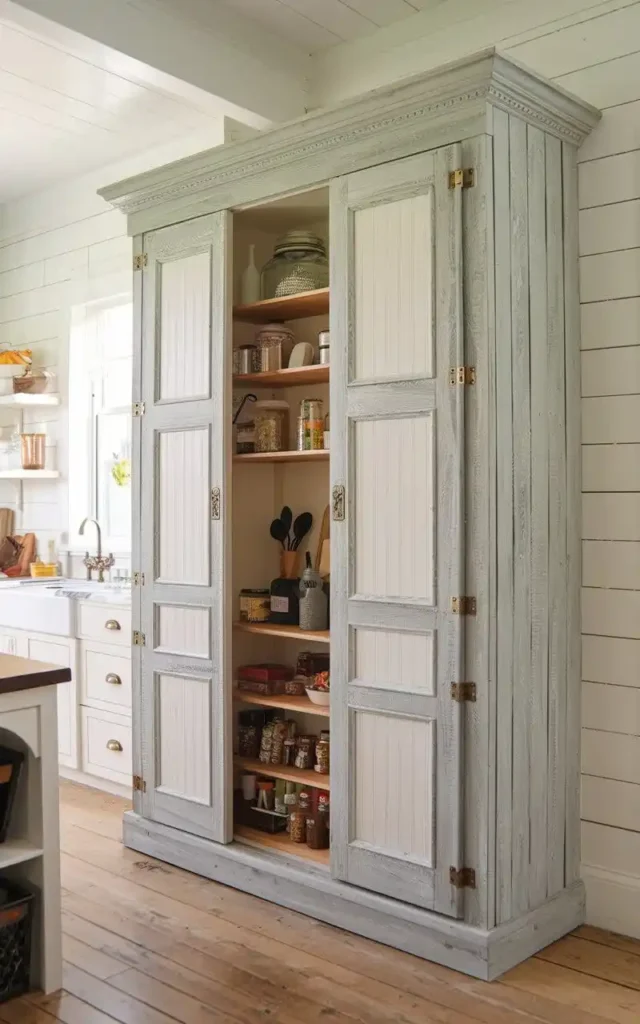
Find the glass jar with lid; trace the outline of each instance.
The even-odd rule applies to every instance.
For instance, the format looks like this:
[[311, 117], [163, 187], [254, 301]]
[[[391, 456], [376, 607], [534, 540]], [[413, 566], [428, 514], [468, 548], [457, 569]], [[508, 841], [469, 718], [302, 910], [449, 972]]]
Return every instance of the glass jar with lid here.
[[289, 441], [289, 407], [287, 402], [275, 400], [257, 401], [254, 406], [255, 438], [255, 452], [275, 452], [287, 450]]
[[305, 230], [295, 230], [289, 232], [276, 241], [272, 258], [262, 267], [261, 278], [261, 291], [263, 299], [283, 297], [327, 287], [329, 283], [329, 269], [325, 243], [319, 236]]
[[294, 332], [283, 323], [274, 322], [265, 325], [257, 331], [255, 338], [257, 349], [257, 372], [271, 372], [286, 368], [295, 340]]

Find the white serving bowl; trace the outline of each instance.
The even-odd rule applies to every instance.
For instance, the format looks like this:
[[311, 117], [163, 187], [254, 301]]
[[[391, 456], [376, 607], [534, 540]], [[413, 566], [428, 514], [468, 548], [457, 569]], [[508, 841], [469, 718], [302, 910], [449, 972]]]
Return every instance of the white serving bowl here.
[[317, 690], [305, 687], [307, 695], [312, 703], [322, 706], [329, 706], [330, 702], [330, 691], [326, 690]]

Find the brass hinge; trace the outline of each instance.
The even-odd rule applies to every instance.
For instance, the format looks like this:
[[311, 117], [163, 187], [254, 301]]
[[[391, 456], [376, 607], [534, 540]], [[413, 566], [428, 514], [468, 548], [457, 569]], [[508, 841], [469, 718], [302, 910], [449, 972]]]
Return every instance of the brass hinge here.
[[146, 792], [146, 783], [139, 774], [132, 777], [132, 787], [134, 791], [141, 792]]
[[137, 402], [132, 404], [132, 414], [134, 418], [143, 416], [145, 413], [145, 402]]
[[345, 487], [342, 485], [334, 485], [332, 493], [332, 517], [334, 521], [344, 521], [345, 517]]
[[134, 572], [132, 576], [132, 580], [133, 586], [144, 586], [145, 582], [145, 574], [141, 572]]
[[476, 601], [475, 597], [465, 596], [451, 598], [451, 609], [454, 615], [455, 614], [474, 616], [476, 613]]
[[458, 869], [452, 866], [449, 871], [450, 884], [457, 889], [467, 888], [476, 889], [475, 870], [465, 867]]
[[148, 265], [148, 257], [146, 253], [141, 253], [134, 256], [133, 263], [133, 270], [137, 271], [141, 270]]
[[475, 172], [473, 168], [459, 168], [449, 173], [449, 189], [462, 188], [469, 188], [475, 186]]
[[459, 703], [468, 702], [476, 702], [476, 684], [472, 682], [463, 682], [455, 683], [451, 683], [451, 699]]
[[146, 642], [146, 638], [144, 633], [137, 631], [133, 631], [132, 638], [132, 645], [141, 647], [145, 646]]
[[461, 385], [470, 386], [475, 384], [476, 380], [476, 368], [473, 366], [459, 366], [450, 368], [449, 382], [451, 386]]
[[214, 520], [220, 520], [221, 516], [221, 492], [219, 487], [217, 487], [212, 489], [211, 494], [211, 518]]

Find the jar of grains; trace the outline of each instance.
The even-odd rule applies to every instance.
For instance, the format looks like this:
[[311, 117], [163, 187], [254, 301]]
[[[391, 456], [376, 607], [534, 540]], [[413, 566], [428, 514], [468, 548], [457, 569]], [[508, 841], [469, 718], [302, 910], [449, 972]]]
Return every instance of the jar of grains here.
[[287, 450], [289, 435], [289, 406], [285, 401], [270, 400], [256, 402], [254, 407], [255, 417], [255, 452], [274, 452]]

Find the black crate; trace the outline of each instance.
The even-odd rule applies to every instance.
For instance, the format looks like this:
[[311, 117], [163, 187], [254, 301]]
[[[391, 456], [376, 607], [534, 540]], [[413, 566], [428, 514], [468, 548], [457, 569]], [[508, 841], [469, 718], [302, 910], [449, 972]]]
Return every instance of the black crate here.
[[24, 753], [0, 745], [0, 844], [5, 841], [16, 791], [24, 759]]
[[33, 901], [34, 895], [6, 878], [0, 877], [0, 1003], [23, 994], [30, 989], [31, 971]]

